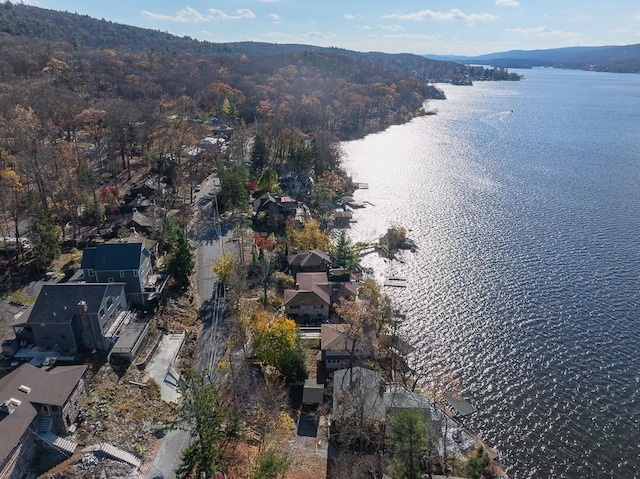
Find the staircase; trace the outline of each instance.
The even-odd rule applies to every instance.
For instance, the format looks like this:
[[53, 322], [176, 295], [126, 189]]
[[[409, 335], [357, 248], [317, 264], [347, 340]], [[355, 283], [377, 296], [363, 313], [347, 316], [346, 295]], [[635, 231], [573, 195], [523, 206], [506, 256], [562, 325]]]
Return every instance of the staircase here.
[[48, 433], [51, 431], [52, 425], [53, 420], [51, 416], [42, 416], [39, 424], [38, 427], [37, 434], [42, 435]]
[[142, 460], [138, 457], [134, 455], [107, 443], [101, 443], [96, 445], [90, 446], [84, 449], [84, 451], [90, 451], [94, 452], [101, 453], [111, 458], [125, 462], [138, 468], [142, 465]]
[[57, 435], [50, 432], [42, 433], [41, 434], [39, 430], [38, 436], [47, 443], [52, 445], [63, 452], [70, 455], [73, 454], [78, 444], [71, 440], [57, 436]]

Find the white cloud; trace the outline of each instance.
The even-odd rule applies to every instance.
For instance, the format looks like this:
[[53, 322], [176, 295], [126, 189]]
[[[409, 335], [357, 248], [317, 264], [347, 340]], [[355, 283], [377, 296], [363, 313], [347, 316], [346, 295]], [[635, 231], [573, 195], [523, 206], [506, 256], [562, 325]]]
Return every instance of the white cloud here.
[[251, 10], [247, 9], [239, 9], [232, 13], [233, 14], [228, 14], [221, 10], [212, 8], [208, 10], [211, 18], [217, 20], [230, 20], [249, 19], [253, 19], [257, 17]]
[[277, 39], [285, 39], [289, 40], [293, 38], [293, 36], [287, 33], [281, 32], [268, 32], [264, 34], [263, 33], [262, 38]]
[[397, 32], [400, 31], [404, 31], [404, 29], [402, 26], [395, 24], [391, 24], [393, 25], [380, 25], [380, 29], [381, 28], [384, 30]]
[[280, 16], [276, 14], [272, 13], [268, 16], [275, 22], [279, 22], [280, 20]]
[[515, 0], [496, 0], [496, 5], [501, 6], [519, 6], [519, 2]]
[[347, 20], [364, 19], [364, 15], [358, 14], [359, 15], [351, 14], [345, 14], [344, 13], [343, 18]]
[[145, 10], [141, 11], [141, 15], [147, 19], [156, 20], [170, 21], [178, 23], [196, 23], [208, 21], [208, 19], [196, 10], [188, 6], [178, 11], [175, 16], [166, 15], [150, 12]]
[[325, 40], [334, 39], [336, 35], [329, 33], [325, 33], [317, 31], [310, 31], [303, 34], [301, 35], [306, 39], [316, 39]]
[[568, 38], [577, 37], [579, 34], [558, 30], [554, 30], [548, 27], [542, 26], [537, 27], [523, 28], [510, 28], [505, 31], [512, 33], [516, 33], [525, 36], [534, 36], [543, 38], [562, 37]]
[[423, 19], [448, 21], [449, 20], [463, 20], [471, 22], [478, 21], [488, 21], [495, 20], [497, 16], [488, 13], [476, 14], [466, 14], [458, 9], [452, 9], [447, 12], [439, 12], [428, 9], [422, 11], [405, 14], [396, 13], [384, 16], [381, 18], [388, 19], [411, 20], [425, 20]]
[[383, 38], [404, 40], [419, 41], [423, 42], [425, 41], [432, 42], [439, 41], [439, 37], [433, 35], [422, 33], [391, 33], [382, 35]]

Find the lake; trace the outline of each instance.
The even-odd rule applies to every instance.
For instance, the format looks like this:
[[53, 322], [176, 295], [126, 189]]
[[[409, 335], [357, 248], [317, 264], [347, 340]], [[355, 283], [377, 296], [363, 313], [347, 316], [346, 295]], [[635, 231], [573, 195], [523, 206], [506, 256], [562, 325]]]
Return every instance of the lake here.
[[462, 385], [462, 393], [478, 410], [465, 422], [498, 450], [511, 478], [640, 478], [640, 75], [538, 69], [517, 71], [526, 77], [520, 82], [480, 82], [471, 87], [440, 85], [449, 99], [429, 102], [427, 108], [438, 112], [360, 140], [342, 143], [344, 166], [357, 182], [368, 183], [369, 189], [356, 191], [354, 198], [371, 204], [357, 211], [349, 234], [354, 241], [375, 241], [392, 225], [404, 226], [418, 246], [417, 252], [403, 252], [395, 262], [369, 254], [362, 263], [373, 268], [380, 283], [391, 274], [407, 277], [407, 289], [384, 289], [407, 316], [401, 330], [417, 349], [410, 359], [418, 371], [441, 370], [455, 375]]

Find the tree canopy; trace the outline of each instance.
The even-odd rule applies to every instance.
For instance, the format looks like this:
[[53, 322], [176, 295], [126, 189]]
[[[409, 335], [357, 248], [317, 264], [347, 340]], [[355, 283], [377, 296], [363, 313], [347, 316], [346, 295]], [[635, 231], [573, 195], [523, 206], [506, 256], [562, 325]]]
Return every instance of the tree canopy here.
[[186, 375], [186, 383], [179, 383], [182, 398], [175, 411], [173, 420], [166, 426], [173, 429], [183, 429], [189, 431], [193, 439], [189, 445], [182, 452], [180, 464], [176, 470], [177, 477], [183, 479], [190, 477], [204, 477], [208, 479], [213, 479], [215, 473], [220, 470], [225, 471], [225, 465], [222, 459], [222, 442], [235, 430], [228, 422], [228, 415], [217, 385], [210, 381], [206, 373], [190, 370]]

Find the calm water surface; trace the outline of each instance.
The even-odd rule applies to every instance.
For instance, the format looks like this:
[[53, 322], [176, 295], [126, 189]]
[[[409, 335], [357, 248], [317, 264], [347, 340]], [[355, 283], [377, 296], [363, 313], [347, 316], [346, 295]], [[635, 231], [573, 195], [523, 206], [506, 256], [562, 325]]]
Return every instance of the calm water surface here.
[[440, 368], [455, 374], [463, 386], [463, 393], [478, 409], [467, 423], [499, 450], [511, 478], [640, 478], [640, 76], [539, 69], [520, 72], [527, 78], [520, 82], [478, 83], [472, 87], [443, 86], [449, 100], [429, 103], [438, 113], [357, 141], [343, 143], [346, 167], [356, 181], [369, 183], [369, 189], [356, 191], [356, 198], [373, 204], [356, 212], [357, 222], [349, 232], [354, 240], [375, 241], [392, 225], [405, 226], [420, 249], [391, 262], [369, 255], [364, 264], [374, 268], [380, 280], [390, 274], [405, 275], [410, 283], [406, 290], [386, 290], [407, 315], [403, 330], [418, 349], [412, 360], [418, 369]]

